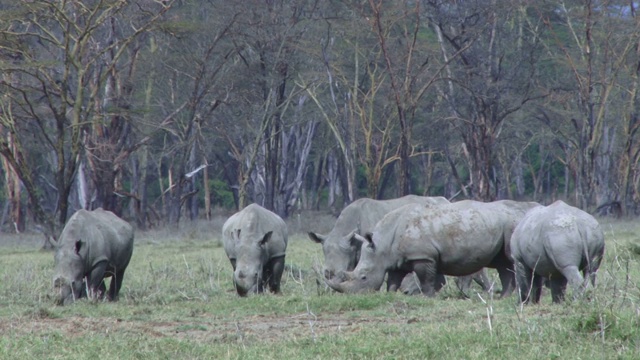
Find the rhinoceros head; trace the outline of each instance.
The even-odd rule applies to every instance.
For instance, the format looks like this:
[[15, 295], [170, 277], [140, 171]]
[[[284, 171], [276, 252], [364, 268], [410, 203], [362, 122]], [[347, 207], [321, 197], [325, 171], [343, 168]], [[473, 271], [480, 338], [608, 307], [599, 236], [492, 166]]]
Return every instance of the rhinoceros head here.
[[81, 296], [83, 288], [84, 268], [84, 260], [87, 250], [86, 242], [82, 240], [77, 240], [74, 242], [65, 242], [60, 244], [57, 248], [54, 256], [55, 266], [54, 287], [59, 295], [58, 304], [65, 305], [77, 299]]
[[[262, 284], [263, 269], [269, 260], [266, 249], [267, 244], [271, 237], [273, 232], [269, 231], [261, 237], [259, 241], [252, 241], [245, 239], [238, 241], [238, 252], [240, 255], [236, 262], [236, 267], [234, 271], [234, 283], [237, 293], [241, 296], [247, 296], [248, 294], [259, 293], [263, 291]], [[235, 235], [241, 237], [240, 229]]]
[[308, 233], [309, 238], [315, 242], [322, 245], [325, 260], [324, 269], [324, 275], [325, 279], [330, 280], [340, 273], [346, 271], [352, 271], [356, 266], [360, 257], [360, 251], [362, 243], [357, 235], [357, 229], [355, 229], [346, 235], [342, 235], [332, 232], [327, 235], [323, 235], [312, 232]]
[[373, 234], [367, 233], [364, 237], [359, 235], [355, 235], [356, 240], [362, 243], [361, 258], [357, 265], [353, 271], [339, 272], [334, 278], [325, 280], [326, 284], [338, 292], [347, 293], [361, 293], [365, 292], [376, 291], [382, 286], [386, 272], [385, 267], [380, 264], [380, 256], [384, 255], [379, 252], [373, 240]]

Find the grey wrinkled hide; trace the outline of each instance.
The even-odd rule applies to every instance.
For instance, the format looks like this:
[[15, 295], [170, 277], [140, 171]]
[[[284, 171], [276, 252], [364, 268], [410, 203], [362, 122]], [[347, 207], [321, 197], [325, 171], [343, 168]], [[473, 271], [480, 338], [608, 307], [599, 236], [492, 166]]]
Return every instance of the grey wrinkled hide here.
[[224, 223], [222, 233], [224, 248], [234, 270], [234, 283], [237, 292], [241, 297], [253, 293], [261, 293], [268, 284], [270, 290], [275, 293], [280, 293], [280, 282], [284, 268], [286, 251], [288, 239], [288, 231], [285, 222], [276, 214], [256, 204], [251, 204], [232, 216]]
[[[59, 303], [64, 305], [85, 296], [95, 299], [102, 298], [106, 295], [109, 300], [113, 301], [117, 300], [125, 272], [132, 255], [134, 242], [134, 232], [132, 226], [109, 211], [100, 208], [93, 211], [80, 210], [73, 214], [64, 227], [56, 247], [55, 256], [54, 285], [59, 293]], [[109, 292], [105, 295], [106, 287], [104, 281], [106, 277], [111, 277]]]
[[[521, 301], [526, 302], [530, 300], [535, 303], [539, 302], [544, 278], [548, 279], [554, 303], [562, 302], [567, 282], [572, 286], [575, 295], [581, 294], [590, 281], [595, 286], [595, 277], [604, 253], [605, 245], [603, 232], [595, 218], [586, 212], [558, 200], [548, 206], [537, 208], [529, 212], [517, 226], [511, 240], [511, 254], [516, 265], [516, 273]], [[584, 278], [579, 272], [584, 272]]]
[[424, 206], [437, 206], [450, 203], [443, 197], [426, 197], [414, 195], [409, 195], [397, 199], [381, 200], [376, 200], [368, 198], [362, 198], [355, 201], [343, 209], [330, 232], [325, 235], [309, 232], [310, 239], [322, 245], [324, 256], [324, 265], [323, 274], [326, 280], [332, 280], [336, 274], [346, 271], [352, 271], [356, 266], [360, 257], [361, 242], [355, 238], [356, 234], [362, 235], [373, 230], [376, 224], [387, 214], [392, 211], [408, 204], [420, 204]]
[[433, 296], [441, 285], [437, 274], [457, 276], [471, 275], [485, 267], [497, 268], [503, 288], [501, 296], [507, 296], [513, 291], [514, 283], [513, 263], [507, 255], [507, 244], [516, 225], [528, 209], [539, 206], [537, 203], [517, 203], [506, 200], [487, 203], [466, 200], [454, 203], [431, 208], [414, 205], [407, 205], [389, 213], [376, 225], [372, 233], [365, 237], [360, 260], [354, 271], [341, 273], [332, 280], [327, 280], [328, 285], [340, 292], [361, 292], [379, 289], [387, 272], [388, 284], [393, 281], [399, 284], [407, 273], [416, 272], [423, 295]]

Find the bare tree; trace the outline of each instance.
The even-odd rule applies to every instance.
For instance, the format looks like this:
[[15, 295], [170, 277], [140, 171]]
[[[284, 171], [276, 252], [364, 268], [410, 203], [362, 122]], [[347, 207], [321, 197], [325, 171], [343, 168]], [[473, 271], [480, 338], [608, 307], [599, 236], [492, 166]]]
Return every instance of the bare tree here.
[[[198, 218], [199, 202], [197, 195], [202, 188], [208, 188], [208, 183], [200, 184], [204, 174], [208, 174], [207, 145], [219, 137], [212, 131], [217, 111], [225, 102], [233, 85], [228, 81], [233, 75], [233, 61], [238, 49], [226, 38], [238, 19], [238, 13], [233, 11], [215, 12], [213, 8], [196, 3], [187, 2], [175, 7], [173, 14], [173, 22], [166, 24], [156, 39], [160, 44], [155, 57], [160, 57], [162, 61], [154, 61], [153, 93], [151, 97], [151, 106], [159, 115], [158, 120], [161, 132], [154, 137], [154, 144], [161, 149], [161, 155], [155, 158], [160, 183], [162, 204], [165, 216], [171, 226], [178, 226], [185, 210], [190, 220]], [[157, 76], [158, 72], [165, 76]]]
[[554, 99], [553, 115], [547, 115], [562, 124], [566, 140], [574, 150], [575, 184], [575, 202], [582, 208], [604, 205], [620, 198], [615, 188], [614, 153], [618, 151], [616, 143], [625, 143], [622, 167], [620, 169], [618, 183], [625, 197], [628, 190], [629, 167], [635, 160], [634, 146], [637, 98], [637, 45], [640, 38], [640, 26], [635, 16], [634, 5], [627, 2], [606, 1], [602, 2], [586, 1], [577, 4], [561, 2], [555, 5], [553, 12], [545, 12], [545, 24], [550, 34], [547, 44], [550, 49], [557, 49], [557, 64], [570, 77], [559, 76], [568, 90], [559, 93]]
[[[536, 19], [529, 19], [526, 11], [518, 3], [496, 0], [486, 2], [458, 3], [450, 6], [438, 1], [429, 1], [433, 26], [439, 40], [443, 59], [448, 60], [454, 52], [460, 55], [446, 70], [446, 75], [443, 79], [447, 85], [442, 88], [442, 93], [450, 110], [449, 123], [460, 135], [465, 145], [465, 155], [469, 170], [470, 197], [485, 200], [491, 200], [497, 197], [495, 147], [506, 121], [531, 101], [546, 96], [545, 91], [541, 91], [536, 81], [536, 64], [538, 60], [540, 43]], [[517, 23], [516, 31], [507, 25]]]
[[[315, 14], [319, 1], [300, 0], [293, 2], [289, 1], [253, 2], [248, 7], [246, 2], [238, 6], [238, 11], [242, 13], [231, 37], [238, 49], [240, 69], [233, 82], [241, 94], [230, 99], [230, 104], [238, 109], [224, 119], [234, 123], [222, 129], [236, 163], [238, 205], [241, 209], [250, 201], [257, 202], [281, 215], [286, 217], [297, 201], [307, 167], [307, 161], [317, 125], [317, 120], [307, 118], [307, 96], [295, 83], [299, 68], [306, 61], [301, 54], [306, 35], [312, 23], [308, 19]], [[240, 130], [234, 127], [239, 123], [245, 124]]]
[[[3, 133], [12, 137], [14, 143], [10, 147], [6, 139], [0, 141], [0, 152], [22, 180], [29, 197], [36, 221], [44, 225], [46, 235], [55, 235], [57, 227], [65, 223], [69, 210], [69, 197], [88, 138], [100, 127], [104, 125], [104, 110], [97, 107], [111, 95], [104, 91], [114, 72], [119, 70], [125, 53], [132, 43], [149, 29], [171, 6], [173, 1], [157, 2], [140, 0], [133, 2], [120, 1], [91, 3], [67, 1], [20, 2], [13, 11], [4, 12], [0, 33], [4, 39], [2, 65], [5, 76], [2, 82], [2, 108], [14, 110], [0, 114]], [[33, 166], [35, 152], [25, 151], [24, 145], [33, 136], [37, 137], [45, 152], [50, 152], [55, 159], [51, 182], [57, 194], [56, 205], [43, 204], [39, 195], [42, 189], [37, 180], [39, 176]], [[104, 37], [118, 20], [126, 21], [126, 32], [103, 43]], [[123, 14], [134, 8], [144, 10], [141, 17], [124, 20]], [[57, 222], [52, 221], [57, 215]]]

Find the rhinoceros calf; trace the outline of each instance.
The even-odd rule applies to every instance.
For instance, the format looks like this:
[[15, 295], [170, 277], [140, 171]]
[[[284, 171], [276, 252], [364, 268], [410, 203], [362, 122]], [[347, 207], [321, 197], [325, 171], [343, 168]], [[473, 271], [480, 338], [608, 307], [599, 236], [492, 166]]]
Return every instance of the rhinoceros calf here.
[[497, 268], [502, 284], [502, 296], [509, 295], [513, 290], [513, 264], [508, 256], [506, 243], [509, 239], [518, 221], [529, 207], [540, 206], [535, 203], [514, 205], [504, 201], [485, 203], [467, 200], [451, 204], [430, 208], [418, 205], [407, 205], [389, 213], [377, 224], [372, 232], [361, 238], [363, 242], [360, 260], [354, 271], [342, 273], [333, 280], [326, 280], [329, 286], [340, 292], [360, 292], [378, 289], [382, 285], [386, 273], [388, 273], [388, 281], [399, 281], [408, 273], [413, 271], [418, 277], [422, 293], [428, 296], [434, 295], [438, 285], [438, 274], [457, 276], [469, 275], [486, 267]]
[[106, 288], [104, 281], [106, 277], [111, 277], [110, 287], [107, 294], [108, 300], [115, 301], [118, 296], [126, 269], [132, 256], [134, 240], [134, 232], [132, 226], [111, 212], [100, 208], [93, 211], [80, 210], [73, 214], [64, 227], [57, 244], [54, 258], [55, 262], [54, 285], [59, 292], [59, 303], [64, 305], [85, 296], [95, 299], [104, 297]]
[[224, 248], [234, 270], [233, 278], [237, 293], [242, 296], [252, 293], [261, 293], [267, 284], [273, 293], [280, 293], [280, 282], [285, 264], [285, 256], [288, 239], [288, 231], [285, 222], [276, 214], [256, 204], [251, 204], [232, 216], [224, 223], [222, 232]]
[[[563, 300], [567, 282], [574, 288], [576, 295], [583, 291], [589, 280], [595, 285], [595, 274], [599, 267], [605, 248], [603, 232], [595, 218], [582, 210], [568, 205], [560, 200], [550, 205], [531, 210], [517, 226], [511, 239], [511, 255], [515, 263], [521, 301], [539, 303], [544, 278], [548, 278], [554, 304]], [[584, 278], [579, 272], [584, 272]]]

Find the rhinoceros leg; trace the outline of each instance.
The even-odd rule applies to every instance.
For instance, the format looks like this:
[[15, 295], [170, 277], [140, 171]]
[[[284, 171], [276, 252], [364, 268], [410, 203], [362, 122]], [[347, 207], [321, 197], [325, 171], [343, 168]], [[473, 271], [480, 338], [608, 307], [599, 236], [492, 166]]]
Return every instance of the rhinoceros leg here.
[[469, 296], [469, 290], [471, 287], [471, 282], [475, 281], [485, 292], [490, 290], [490, 284], [485, 267], [483, 269], [477, 272], [470, 275], [456, 277], [455, 281], [458, 288], [463, 295], [468, 298]]
[[532, 289], [533, 275], [533, 271], [522, 263], [518, 262], [515, 265], [517, 278], [517, 282], [519, 293], [519, 298], [522, 303], [526, 303], [533, 299], [531, 296]]
[[94, 267], [91, 271], [87, 279], [88, 292], [87, 296], [92, 299], [96, 299], [100, 298], [104, 295], [106, 288], [104, 281], [105, 274], [107, 266], [107, 261], [102, 261], [97, 264]]
[[512, 267], [505, 267], [501, 266], [496, 268], [502, 285], [502, 289], [500, 295], [501, 298], [509, 296], [514, 291], [515, 287], [515, 276], [514, 271]]
[[390, 292], [395, 292], [399, 289], [401, 288], [402, 283], [404, 279], [407, 274], [411, 274], [409, 272], [400, 270], [390, 270], [392, 271], [388, 271], [387, 284], [387, 291]]
[[460, 291], [465, 297], [469, 297], [468, 292], [468, 291], [471, 286], [471, 281], [473, 280], [471, 275], [466, 275], [468, 276], [459, 276], [455, 278], [455, 281], [456, 285]]
[[99, 288], [98, 286], [97, 294], [101, 300], [103, 297], [106, 292], [106, 285], [104, 279], [103, 279], [102, 283], [101, 281]]
[[277, 294], [280, 293], [280, 283], [282, 275], [284, 271], [285, 265], [285, 256], [282, 256], [271, 259], [265, 268], [265, 271], [268, 271], [267, 277], [263, 277], [268, 281], [270, 291]]
[[557, 276], [549, 279], [553, 303], [559, 303], [563, 301], [567, 283], [567, 279], [563, 276]]
[[533, 279], [531, 288], [531, 292], [532, 302], [535, 303], [539, 303], [541, 298], [542, 290], [545, 278], [541, 276], [534, 273], [533, 275]]
[[437, 293], [439, 291], [445, 286], [447, 281], [446, 280], [445, 275], [439, 272], [436, 275], [434, 289]]
[[100, 299], [104, 295], [106, 288], [104, 281], [104, 276], [107, 269], [107, 261], [101, 261], [93, 267], [87, 276], [85, 277], [83, 286], [82, 287], [82, 291], [79, 297], [83, 297], [85, 296], [91, 299]]
[[96, 298], [96, 299], [101, 298], [106, 291], [106, 286], [104, 280], [100, 283], [97, 289], [93, 290], [89, 287], [90, 285], [89, 278], [88, 276], [83, 280], [82, 289], [80, 293], [75, 299], [83, 298], [87, 298], [91, 299]]
[[595, 287], [596, 281], [596, 273], [600, 266], [602, 258], [602, 254], [591, 259], [586, 259], [586, 265], [583, 270], [583, 274], [585, 285], [587, 285], [587, 281], [591, 281], [591, 285]]
[[121, 288], [125, 271], [123, 268], [122, 270], [116, 271], [111, 280], [108, 296], [108, 300], [113, 301], [117, 301], [119, 292]]
[[[422, 294], [422, 287], [420, 281], [415, 272], [411, 271], [403, 279], [401, 284], [400, 289], [404, 294], [409, 295], [413, 295]], [[436, 292], [440, 291], [446, 284], [446, 278], [442, 273], [437, 273], [434, 288]]]
[[[565, 278], [561, 279], [565, 282], [561, 283], [559, 279], [551, 279], [552, 298], [554, 298], [554, 302], [556, 302], [553, 290], [554, 288], [554, 280], [558, 282], [558, 286], [563, 285], [562, 293], [564, 294], [564, 288], [566, 288], [567, 281], [570, 284], [574, 293], [573, 296], [575, 298], [579, 296], [584, 292], [586, 285], [586, 281], [580, 273], [577, 266], [568, 266], [560, 269], [559, 270]], [[561, 297], [557, 302], [562, 301]]]
[[481, 286], [482, 290], [486, 292], [490, 290], [491, 289], [491, 285], [490, 281], [488, 277], [486, 268], [483, 268], [483, 269], [471, 275], [474, 281], [480, 286]]
[[439, 288], [437, 287], [442, 287], [442, 280], [440, 277], [444, 278], [444, 275], [438, 273], [437, 268], [435, 262], [428, 260], [417, 260], [412, 262], [412, 266], [413, 270], [416, 274], [419, 280], [421, 289], [423, 295], [431, 297], [435, 296], [436, 292]]
[[509, 296], [514, 290], [516, 285], [515, 276], [514, 265], [511, 259], [506, 256], [505, 252], [501, 251], [496, 256], [491, 262], [489, 267], [495, 268], [497, 271], [501, 282], [502, 288], [500, 295], [501, 298]]
[[399, 289], [403, 294], [408, 295], [414, 295], [422, 293], [419, 281], [417, 277], [414, 272], [409, 272], [403, 279]]
[[520, 301], [527, 304], [530, 300], [533, 303], [539, 303], [541, 297], [543, 285], [545, 281], [545, 277], [538, 275], [531, 269], [522, 264], [516, 264], [517, 275], [517, 279], [519, 290]]

